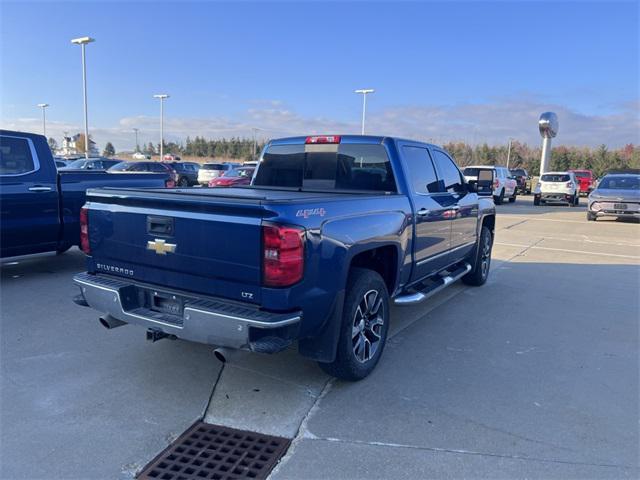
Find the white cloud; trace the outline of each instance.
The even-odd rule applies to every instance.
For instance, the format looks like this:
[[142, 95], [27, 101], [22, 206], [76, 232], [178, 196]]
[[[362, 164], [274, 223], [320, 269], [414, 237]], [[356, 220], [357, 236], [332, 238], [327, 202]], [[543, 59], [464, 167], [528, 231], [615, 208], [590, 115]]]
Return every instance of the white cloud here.
[[[491, 103], [418, 106], [401, 106], [369, 111], [367, 117], [367, 133], [398, 136], [441, 143], [458, 140], [474, 143], [486, 142], [490, 144], [506, 143], [509, 137], [534, 145], [540, 142], [537, 126], [538, 114], [549, 110], [557, 112], [560, 123], [560, 132], [554, 144], [595, 146], [603, 143], [613, 148], [629, 143], [640, 144], [640, 120], [638, 116], [639, 105], [636, 101], [622, 105], [613, 113], [587, 115], [565, 106], [541, 103], [527, 97], [521, 100], [515, 99], [498, 100]], [[194, 137], [216, 138], [236, 136], [251, 137], [253, 127], [259, 127], [258, 136], [262, 138], [323, 133], [360, 133], [359, 112], [354, 112], [354, 119], [350, 121], [301, 115], [277, 100], [257, 101], [255, 106], [236, 118], [218, 117], [165, 117], [165, 140], [170, 141], [184, 141], [187, 136]], [[119, 150], [133, 149], [135, 141], [133, 128], [140, 128], [140, 144], [159, 141], [158, 117], [123, 117], [114, 127], [90, 127], [90, 132], [101, 149], [108, 140]], [[40, 132], [42, 127], [40, 118], [20, 118], [2, 121], [2, 128]], [[47, 125], [48, 135], [60, 140], [64, 131], [73, 133], [81, 131], [81, 126], [63, 122], [49, 121]]]

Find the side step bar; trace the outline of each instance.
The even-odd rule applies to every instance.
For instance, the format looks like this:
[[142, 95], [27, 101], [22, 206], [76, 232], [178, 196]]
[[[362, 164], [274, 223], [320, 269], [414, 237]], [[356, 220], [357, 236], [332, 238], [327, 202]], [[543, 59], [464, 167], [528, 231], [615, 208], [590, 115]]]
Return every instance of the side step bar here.
[[434, 295], [462, 277], [466, 274], [471, 271], [472, 267], [469, 263], [464, 263], [463, 265], [446, 276], [438, 279], [434, 284], [423, 290], [402, 295], [395, 297], [393, 301], [395, 305], [402, 306], [413, 305], [421, 302]]

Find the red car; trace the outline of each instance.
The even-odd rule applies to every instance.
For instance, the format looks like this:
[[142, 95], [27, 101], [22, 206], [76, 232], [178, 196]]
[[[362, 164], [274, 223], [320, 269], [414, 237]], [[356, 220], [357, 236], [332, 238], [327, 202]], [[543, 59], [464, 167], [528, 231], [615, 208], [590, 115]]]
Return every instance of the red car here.
[[595, 189], [593, 172], [591, 170], [583, 169], [568, 170], [574, 173], [579, 183], [579, 193], [582, 194], [589, 195], [594, 188]]
[[223, 175], [210, 180], [208, 184], [209, 187], [226, 187], [242, 185], [249, 185], [256, 167], [242, 167], [226, 171]]

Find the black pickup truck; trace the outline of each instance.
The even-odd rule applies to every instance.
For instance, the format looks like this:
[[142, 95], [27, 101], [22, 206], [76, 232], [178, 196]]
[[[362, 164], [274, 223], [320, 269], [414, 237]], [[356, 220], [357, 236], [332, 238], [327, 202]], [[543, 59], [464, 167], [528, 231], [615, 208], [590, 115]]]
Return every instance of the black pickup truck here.
[[1, 206], [0, 257], [9, 257], [53, 251], [62, 252], [75, 245], [80, 245], [80, 210], [85, 201], [86, 188], [120, 186], [147, 188], [170, 187], [175, 186], [170, 174], [112, 174], [95, 170], [58, 170], [45, 137], [37, 134], [5, 130], [0, 130], [0, 202]]
[[391, 302], [403, 306], [420, 302], [459, 279], [471, 285], [483, 285], [489, 273], [496, 209], [492, 199], [493, 169], [479, 169], [478, 179], [468, 183], [448, 153], [435, 145], [388, 137], [331, 135], [275, 139], [266, 146], [250, 186], [243, 187], [157, 190], [97, 189], [88, 190], [83, 230], [83, 247], [88, 256], [88, 271], [74, 277], [82, 292], [74, 301], [102, 312], [101, 323], [109, 329], [129, 323], [146, 327], [149, 340], [172, 336], [212, 345], [268, 353], [279, 352], [296, 341], [301, 354], [318, 361], [323, 369], [340, 379], [357, 380], [371, 373], [382, 353], [389, 329]]

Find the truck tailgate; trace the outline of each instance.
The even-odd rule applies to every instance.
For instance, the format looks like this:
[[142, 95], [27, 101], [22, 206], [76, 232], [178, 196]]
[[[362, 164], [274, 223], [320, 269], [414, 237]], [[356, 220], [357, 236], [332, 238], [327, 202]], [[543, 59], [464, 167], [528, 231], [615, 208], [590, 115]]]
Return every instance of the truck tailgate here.
[[258, 198], [226, 198], [167, 191], [152, 191], [142, 192], [119, 190], [111, 192], [107, 190], [91, 191], [87, 193], [91, 250], [90, 264], [96, 273], [105, 273], [182, 290], [258, 303], [260, 299], [261, 269], [261, 219], [272, 215]]

